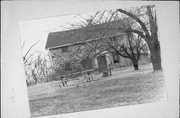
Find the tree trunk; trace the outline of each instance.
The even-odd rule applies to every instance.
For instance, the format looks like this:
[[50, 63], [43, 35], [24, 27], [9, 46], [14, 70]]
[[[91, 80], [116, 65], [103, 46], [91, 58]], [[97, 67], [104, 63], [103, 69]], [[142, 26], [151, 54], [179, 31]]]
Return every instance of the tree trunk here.
[[150, 44], [152, 45], [148, 47], [150, 47], [151, 55], [151, 60], [153, 68], [154, 71], [161, 70], [162, 70], [161, 61], [160, 46], [159, 42], [155, 41], [157, 42], [154, 41]]
[[138, 61], [136, 60], [132, 60], [134, 68], [134, 70], [139, 70]]
[[158, 39], [158, 30], [157, 26], [156, 15], [154, 17], [153, 14], [152, 10], [150, 6], [147, 6], [147, 11], [149, 19], [150, 27], [151, 35], [152, 36], [148, 38], [151, 39], [150, 42], [149, 49], [150, 47], [151, 55], [151, 60], [153, 68], [154, 71], [161, 70], [162, 70], [161, 61], [160, 46]]

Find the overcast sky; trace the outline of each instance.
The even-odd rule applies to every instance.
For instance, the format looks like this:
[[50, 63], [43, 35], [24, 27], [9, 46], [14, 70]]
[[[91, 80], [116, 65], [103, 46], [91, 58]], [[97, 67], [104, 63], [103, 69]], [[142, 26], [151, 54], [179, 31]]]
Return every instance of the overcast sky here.
[[40, 40], [37, 45], [34, 46], [30, 52], [30, 54], [38, 52], [40, 53], [47, 53], [47, 50], [45, 50], [46, 40], [47, 42], [47, 37], [49, 32], [53, 32], [65, 30], [69, 30], [67, 29], [69, 25], [70, 24], [74, 24], [79, 22], [83, 20], [83, 18], [87, 18], [93, 13], [90, 13], [86, 14], [81, 14], [81, 16], [77, 15], [69, 15], [53, 17], [49, 18], [39, 19], [23, 21], [22, 20], [19, 24], [20, 32], [21, 42], [21, 46], [25, 40], [25, 44], [23, 48], [23, 55], [25, 55], [25, 54], [29, 48], [39, 40]]

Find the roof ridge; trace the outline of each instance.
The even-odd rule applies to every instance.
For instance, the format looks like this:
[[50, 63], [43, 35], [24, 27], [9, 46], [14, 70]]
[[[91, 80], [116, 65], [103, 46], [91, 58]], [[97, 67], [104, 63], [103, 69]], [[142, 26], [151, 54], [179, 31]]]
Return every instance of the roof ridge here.
[[87, 28], [96, 26], [100, 26], [104, 24], [107, 24], [117, 22], [124, 20], [122, 19], [120, 20], [115, 20], [111, 22], [100, 23], [98, 24], [94, 24], [90, 26], [81, 27], [77, 28], [64, 30], [52, 32], [49, 32], [49, 34], [59, 33], [64, 32], [73, 31], [74, 30], [78, 30], [83, 28]]
[[[115, 23], [122, 22], [124, 21], [120, 20], [115, 20], [117, 21], [108, 22], [94, 25], [85, 27], [81, 28], [79, 28], [67, 30], [55, 32], [50, 32], [48, 35], [47, 41], [46, 44], [45, 49], [52, 49], [54, 47], [59, 47], [63, 45], [73, 44], [82, 40], [83, 39], [87, 40], [90, 39], [95, 39], [101, 37], [102, 32], [106, 32], [105, 37], [118, 34], [120, 32], [116, 28], [123, 26], [121, 23], [117, 24]], [[85, 28], [87, 29], [85, 30], [84, 28]], [[109, 30], [108, 31], [108, 32], [105, 31]]]

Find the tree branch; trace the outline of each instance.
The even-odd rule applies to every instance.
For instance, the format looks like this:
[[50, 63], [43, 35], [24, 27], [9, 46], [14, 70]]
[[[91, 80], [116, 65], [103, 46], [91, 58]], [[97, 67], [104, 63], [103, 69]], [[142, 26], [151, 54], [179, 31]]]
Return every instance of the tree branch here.
[[129, 48], [131, 52], [132, 55], [130, 55], [134, 58], [135, 58], [134, 49], [132, 46], [132, 42], [131, 35], [134, 35], [131, 33], [127, 33], [127, 38], [130, 48]]
[[119, 30], [123, 30], [124, 32], [129, 33], [130, 32], [135, 33], [142, 37], [145, 41], [149, 43], [151, 41], [145, 36], [147, 35], [142, 34], [144, 33], [138, 30], [133, 29], [129, 29], [119, 28]]
[[139, 23], [147, 36], [150, 37], [150, 35], [147, 28], [146, 27], [146, 26], [137, 16], [130, 12], [126, 11], [122, 9], [117, 9], [117, 11], [118, 11], [125, 14], [134, 19]]
[[108, 42], [109, 47], [110, 47], [116, 51], [119, 55], [125, 58], [127, 58], [131, 59], [131, 57], [123, 54], [119, 52], [121, 51], [118, 50], [113, 46], [109, 43]]
[[31, 46], [26, 53], [24, 57], [23, 58], [25, 62], [26, 59], [27, 54], [28, 55], [30, 51], [40, 40], [39, 40]]

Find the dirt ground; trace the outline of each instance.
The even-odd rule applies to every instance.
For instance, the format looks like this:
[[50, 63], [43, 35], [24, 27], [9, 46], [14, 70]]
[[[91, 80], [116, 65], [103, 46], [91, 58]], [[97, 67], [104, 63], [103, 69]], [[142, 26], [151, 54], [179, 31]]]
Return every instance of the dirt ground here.
[[58, 82], [53, 82], [49, 83], [36, 85], [28, 88], [30, 106], [31, 112], [33, 117], [40, 116], [44, 116], [56, 114], [60, 114], [81, 111], [93, 110], [97, 109], [129, 105], [145, 103], [154, 102], [166, 99], [165, 90], [165, 85], [163, 76], [163, 72], [159, 71], [160, 72], [153, 72], [151, 64], [146, 65], [141, 65], [140, 70], [136, 71], [133, 70], [133, 67], [123, 68], [117, 69], [112, 71], [112, 76], [104, 78], [100, 75], [94, 75], [94, 80], [90, 82], [87, 82], [81, 78], [76, 81], [68, 83], [68, 87], [60, 88], [57, 83]]

